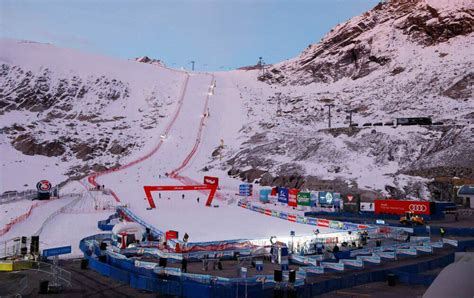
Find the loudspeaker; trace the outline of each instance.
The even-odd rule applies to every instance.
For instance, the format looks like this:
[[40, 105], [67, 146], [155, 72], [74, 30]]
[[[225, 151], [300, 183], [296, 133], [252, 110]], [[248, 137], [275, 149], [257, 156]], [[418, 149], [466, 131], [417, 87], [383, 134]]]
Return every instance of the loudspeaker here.
[[274, 270], [274, 278], [275, 282], [281, 282], [282, 280], [282, 270]]
[[21, 238], [21, 249], [20, 247], [21, 253], [22, 255], [26, 255], [27, 253], [27, 237], [23, 236]]
[[30, 249], [30, 253], [34, 255], [40, 254], [39, 253], [39, 236], [32, 236], [31, 238]]
[[159, 266], [162, 267], [166, 267], [167, 265], [167, 258], [160, 258], [159, 261]]
[[296, 274], [295, 270], [290, 270], [289, 273], [289, 281], [290, 283], [294, 283], [296, 280]]

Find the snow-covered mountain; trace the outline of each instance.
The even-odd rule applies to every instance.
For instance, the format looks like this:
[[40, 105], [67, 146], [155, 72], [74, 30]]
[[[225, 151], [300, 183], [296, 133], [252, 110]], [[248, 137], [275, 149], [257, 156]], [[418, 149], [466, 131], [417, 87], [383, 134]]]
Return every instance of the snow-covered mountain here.
[[[228, 163], [234, 169], [229, 173], [243, 177], [261, 178], [264, 184], [287, 184], [292, 186], [314, 188], [331, 188], [348, 191], [372, 190], [401, 197], [408, 195], [419, 197], [440, 196], [437, 183], [418, 177], [431, 178], [442, 176], [474, 177], [474, 101], [473, 96], [474, 72], [474, 6], [472, 1], [454, 0], [387, 1], [363, 14], [335, 27], [318, 43], [310, 46], [298, 57], [274, 65], [259, 75], [259, 80], [268, 83], [266, 87], [251, 88], [241, 87], [242, 97], [248, 98], [249, 121], [243, 134], [246, 138], [242, 147]], [[390, 124], [398, 117], [428, 116], [445, 125], [422, 127], [361, 126], [366, 123]], [[332, 125], [335, 129], [327, 130], [328, 120], [327, 104], [333, 104]], [[358, 123], [360, 128], [349, 128], [349, 110], [353, 110], [353, 122]]]
[[[72, 177], [77, 177], [106, 168], [114, 167], [125, 162], [128, 157], [152, 145], [146, 142], [155, 135], [159, 135], [158, 129], [163, 120], [174, 108], [183, 84], [184, 74], [159, 67], [130, 61], [124, 61], [62, 49], [47, 44], [10, 40], [0, 40], [0, 110], [2, 139], [1, 140], [2, 155], [0, 192], [24, 187], [33, 187], [32, 182], [47, 176], [56, 184]], [[29, 179], [29, 175], [34, 175], [35, 179]]]

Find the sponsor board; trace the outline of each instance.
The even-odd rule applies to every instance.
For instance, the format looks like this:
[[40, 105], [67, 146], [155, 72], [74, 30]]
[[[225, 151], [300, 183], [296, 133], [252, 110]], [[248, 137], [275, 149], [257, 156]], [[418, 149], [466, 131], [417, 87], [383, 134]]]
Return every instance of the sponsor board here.
[[299, 192], [297, 196], [297, 204], [299, 205], [306, 206], [310, 206], [311, 193], [309, 192]]
[[324, 267], [320, 266], [310, 266], [308, 267], [303, 267], [302, 269], [309, 273], [319, 274], [323, 274], [324, 272]]
[[204, 184], [211, 185], [215, 185], [216, 187], [218, 186], [219, 178], [217, 177], [208, 176], [204, 176]]
[[40, 193], [49, 193], [52, 187], [51, 183], [47, 180], [40, 180], [36, 185], [37, 191]]
[[326, 262], [321, 262], [321, 266], [324, 268], [333, 269], [333, 270], [342, 271], [344, 270], [344, 264], [340, 263]]
[[317, 225], [321, 227], [329, 227], [329, 220], [323, 219], [317, 219]]
[[422, 243], [430, 242], [430, 237], [415, 236], [411, 236], [410, 238], [410, 242], [417, 243], [423, 242]]
[[342, 259], [339, 261], [345, 265], [346, 265], [354, 267], [363, 267], [363, 262], [362, 260], [352, 259]]
[[329, 221], [329, 227], [335, 229], [343, 229], [344, 227], [344, 223], [339, 221], [331, 221], [333, 220]]
[[265, 209], [264, 212], [265, 216], [266, 215], [272, 216], [272, 210], [268, 209]]
[[416, 248], [398, 248], [394, 251], [396, 251], [396, 254], [415, 255], [417, 255], [417, 251]]
[[456, 247], [458, 246], [458, 241], [456, 240], [448, 239], [444, 238], [443, 237], [442, 242], [453, 246]]
[[433, 249], [431, 245], [423, 245], [419, 246], [419, 245], [415, 247], [417, 251], [425, 252], [430, 253], [434, 252], [433, 251]]
[[395, 214], [402, 215], [408, 212], [412, 212], [415, 214], [419, 214], [430, 215], [431, 213], [430, 202], [420, 201], [395, 200], [394, 200], [374, 200], [375, 210], [375, 214]]
[[290, 213], [287, 217], [288, 221], [295, 222], [296, 222], [296, 215], [292, 215]]
[[271, 193], [271, 189], [261, 189], [259, 193], [259, 198], [261, 202], [268, 202], [269, 200], [269, 194]]
[[278, 189], [278, 202], [287, 204], [288, 202], [288, 198], [289, 192], [288, 188], [285, 188], [281, 187], [279, 188]]
[[361, 260], [365, 262], [371, 262], [369, 263], [379, 264], [381, 263], [381, 259], [380, 256], [360, 256], [360, 255], [356, 257], [358, 260]]
[[288, 214], [286, 213], [280, 212], [279, 214], [279, 218], [286, 220], [288, 219]]
[[59, 247], [47, 249], [44, 249], [42, 252], [42, 256], [44, 257], [59, 256], [57, 255], [70, 254], [71, 252], [71, 246], [62, 246], [64, 247]]
[[320, 205], [323, 206], [335, 206], [335, 205], [339, 206], [340, 202], [340, 193], [328, 192], [321, 191], [323, 192], [318, 192], [318, 200]]
[[379, 258], [392, 259], [396, 259], [396, 255], [395, 251], [377, 251], [379, 252], [374, 252], [374, 255], [381, 257]]
[[435, 242], [431, 242], [431, 246], [434, 248], [443, 248], [444, 244], [445, 243], [441, 241], [437, 241]]
[[289, 190], [288, 195], [288, 206], [295, 207], [297, 207], [298, 203], [297, 202], [297, 197], [299, 190], [294, 188], [293, 188]]

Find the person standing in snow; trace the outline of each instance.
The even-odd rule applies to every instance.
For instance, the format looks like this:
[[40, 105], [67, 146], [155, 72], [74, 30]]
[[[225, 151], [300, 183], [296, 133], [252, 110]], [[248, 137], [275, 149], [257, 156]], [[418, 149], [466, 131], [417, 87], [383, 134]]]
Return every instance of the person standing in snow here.
[[182, 199], [184, 199], [185, 195], [183, 193], [182, 195]]
[[197, 201], [198, 204], [200, 200], [198, 196]]

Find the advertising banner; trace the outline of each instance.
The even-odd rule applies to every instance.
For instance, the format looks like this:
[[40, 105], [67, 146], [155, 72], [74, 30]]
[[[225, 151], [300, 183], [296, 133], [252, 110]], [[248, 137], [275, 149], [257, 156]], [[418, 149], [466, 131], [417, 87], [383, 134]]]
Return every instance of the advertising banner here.
[[318, 266], [311, 266], [309, 267], [302, 267], [306, 272], [316, 274], [324, 274], [324, 267]]
[[395, 251], [381, 251], [379, 252], [374, 252], [374, 255], [376, 255], [382, 258], [389, 259], [396, 259], [396, 255]]
[[296, 220], [298, 223], [302, 223], [306, 224], [308, 221], [308, 219], [306, 217], [298, 215], [296, 219]]
[[51, 183], [47, 180], [40, 180], [36, 185], [37, 191], [40, 193], [49, 193], [52, 187]]
[[442, 242], [456, 247], [458, 246], [458, 242], [459, 241], [450, 239], [444, 238], [443, 237]]
[[375, 214], [395, 214], [400, 215], [404, 214], [409, 211], [413, 212], [415, 214], [419, 214], [430, 215], [431, 213], [430, 202], [420, 201], [395, 200], [374, 200], [375, 210]]
[[381, 258], [378, 256], [357, 256], [356, 258], [363, 261], [372, 263], [379, 264], [381, 263]]
[[295, 207], [297, 207], [297, 197], [299, 190], [294, 188], [293, 188], [289, 190], [288, 195], [288, 206]]
[[343, 271], [344, 269], [344, 264], [340, 263], [326, 262], [321, 262], [321, 266], [324, 268], [327, 268], [339, 271]]
[[271, 189], [261, 189], [260, 191], [260, 195], [259, 197], [260, 201], [265, 203], [269, 202], [269, 194], [271, 193]]
[[299, 192], [297, 196], [297, 204], [299, 205], [306, 206], [310, 206], [311, 193], [309, 192]]
[[329, 220], [325, 219], [318, 219], [317, 221], [317, 225], [323, 227], [329, 227]]
[[431, 245], [423, 245], [419, 246], [415, 246], [416, 250], [423, 252], [432, 253], [433, 251], [433, 249]]
[[288, 214], [281, 212], [279, 214], [279, 218], [286, 220], [288, 219]]
[[402, 248], [397, 248], [396, 251], [397, 254], [413, 255], [417, 255], [417, 250], [414, 248], [406, 248], [408, 249]]
[[435, 241], [437, 242], [432, 242], [431, 245], [433, 248], [443, 248], [444, 244], [442, 241]]
[[346, 265], [354, 267], [363, 267], [363, 262], [362, 260], [352, 259], [342, 259], [339, 261], [345, 265]]
[[273, 197], [277, 196], [278, 194], [278, 187], [273, 187], [271, 190], [271, 194], [269, 194]]
[[289, 192], [288, 188], [286, 188], [280, 187], [278, 190], [278, 200], [280, 203], [284, 203], [287, 204], [288, 202], [288, 198]]
[[296, 215], [292, 215], [290, 213], [287, 217], [288, 221], [295, 222], [296, 222]]
[[333, 220], [329, 221], [329, 227], [335, 229], [343, 229], [344, 227], [344, 223], [339, 221], [331, 221]]
[[322, 192], [318, 192], [319, 202], [320, 205], [323, 206], [328, 206], [328, 205], [332, 206], [333, 204], [334, 195], [332, 192], [320, 191]]
[[253, 192], [253, 185], [251, 184], [240, 184], [239, 187], [239, 195], [242, 196], [252, 196]]
[[219, 178], [217, 177], [208, 176], [204, 176], [204, 184], [213, 185], [218, 186]]

